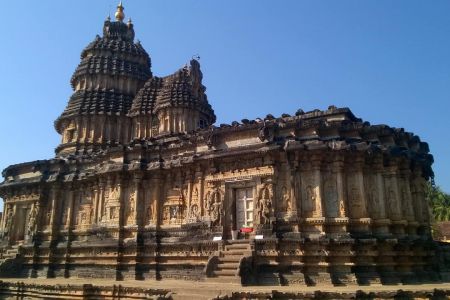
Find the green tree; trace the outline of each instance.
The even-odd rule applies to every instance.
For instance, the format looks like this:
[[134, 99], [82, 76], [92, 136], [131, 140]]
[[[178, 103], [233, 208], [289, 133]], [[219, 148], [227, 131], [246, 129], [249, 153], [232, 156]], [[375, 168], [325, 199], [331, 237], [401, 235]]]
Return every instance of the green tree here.
[[442, 191], [439, 187], [435, 187], [428, 183], [427, 188], [427, 195], [428, 200], [431, 205], [435, 221], [450, 221], [450, 195]]

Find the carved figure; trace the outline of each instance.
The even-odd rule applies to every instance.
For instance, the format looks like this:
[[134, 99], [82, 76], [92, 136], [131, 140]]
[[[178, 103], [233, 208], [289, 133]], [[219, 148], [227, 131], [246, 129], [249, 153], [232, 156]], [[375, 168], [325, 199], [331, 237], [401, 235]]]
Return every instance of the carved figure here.
[[213, 223], [217, 223], [220, 219], [221, 211], [222, 210], [221, 205], [221, 194], [219, 190], [220, 189], [216, 187], [214, 190], [208, 192], [206, 196], [205, 206], [205, 210]]
[[318, 212], [321, 210], [320, 205], [317, 200], [317, 197], [315, 189], [311, 186], [308, 186], [306, 189], [306, 199], [307, 199], [309, 203], [309, 207], [311, 207], [310, 211], [313, 215], [314, 216], [318, 215]]
[[216, 196], [215, 201], [212, 205], [211, 213], [210, 215], [212, 223], [212, 225], [216, 226], [220, 224], [221, 223], [221, 219], [223, 212], [222, 208], [222, 204], [219, 197], [217, 197]]
[[199, 216], [199, 208], [197, 204], [193, 204], [191, 207], [190, 211], [190, 215], [189, 217], [193, 219], [197, 220]]
[[30, 236], [34, 233], [36, 225], [37, 219], [36, 220], [37, 214], [37, 205], [35, 204], [33, 204], [29, 214], [27, 228], [27, 235]]
[[259, 223], [262, 224], [270, 224], [270, 220], [272, 207], [272, 203], [271, 194], [268, 186], [267, 186], [262, 189], [262, 193], [260, 194], [260, 198], [258, 202], [258, 209]]
[[128, 206], [127, 215], [127, 224], [135, 223], [134, 222], [135, 205], [136, 199], [136, 195], [135, 191], [132, 191], [130, 194]]
[[170, 207], [168, 206], [164, 206], [163, 209], [163, 222], [166, 223], [170, 220]]
[[147, 209], [147, 213], [146, 215], [147, 219], [147, 223], [150, 224], [154, 219], [153, 210], [153, 206], [154, 205], [150, 204]]
[[288, 212], [288, 213], [292, 211], [292, 206], [291, 202], [290, 197], [289, 195], [286, 187], [283, 187], [282, 190], [282, 200], [283, 202], [286, 206], [286, 212]]
[[9, 206], [8, 209], [8, 214], [6, 218], [6, 220], [4, 234], [6, 236], [8, 235], [12, 228], [13, 214], [13, 210], [11, 206]]

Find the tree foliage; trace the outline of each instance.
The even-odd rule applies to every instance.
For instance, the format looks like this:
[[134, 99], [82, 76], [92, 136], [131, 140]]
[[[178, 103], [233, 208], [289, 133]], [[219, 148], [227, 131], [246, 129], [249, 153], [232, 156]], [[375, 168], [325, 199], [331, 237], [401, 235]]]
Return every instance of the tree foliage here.
[[431, 186], [431, 184], [427, 184], [427, 195], [428, 201], [431, 205], [435, 221], [450, 221], [450, 195], [444, 192], [438, 187]]

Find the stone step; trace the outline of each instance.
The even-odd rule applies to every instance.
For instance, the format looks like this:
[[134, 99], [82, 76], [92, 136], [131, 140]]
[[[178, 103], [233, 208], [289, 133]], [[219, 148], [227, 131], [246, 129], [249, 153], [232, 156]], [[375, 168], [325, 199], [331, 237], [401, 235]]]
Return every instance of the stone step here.
[[248, 244], [232, 244], [228, 245], [225, 245], [225, 250], [232, 249], [240, 249], [251, 250], [251, 246]]
[[207, 281], [212, 282], [223, 283], [236, 284], [240, 285], [241, 283], [241, 278], [236, 276], [221, 276], [219, 277], [217, 276], [207, 277]]
[[238, 239], [240, 240], [228, 240], [227, 242], [230, 244], [249, 244], [250, 242], [250, 240], [242, 239]]
[[241, 260], [242, 256], [240, 255], [228, 255], [220, 257], [219, 256], [219, 261], [224, 263], [225, 262], [233, 262], [237, 263]]
[[251, 255], [251, 251], [242, 249], [237, 249], [235, 250], [227, 250], [221, 253], [223, 253], [223, 254], [228, 256], [229, 255], [242, 255], [240, 256], [247, 255]]
[[226, 269], [222, 270], [214, 270], [212, 274], [216, 276], [235, 276], [237, 272], [237, 270], [235, 269]]
[[237, 262], [231, 262], [223, 263], [221, 262], [217, 264], [217, 269], [232, 269], [236, 270], [239, 266], [239, 263]]

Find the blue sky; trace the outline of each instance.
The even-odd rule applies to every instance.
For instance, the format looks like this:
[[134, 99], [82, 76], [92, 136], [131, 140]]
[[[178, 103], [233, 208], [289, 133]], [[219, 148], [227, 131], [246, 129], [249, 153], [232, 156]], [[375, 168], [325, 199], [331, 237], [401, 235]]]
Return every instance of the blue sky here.
[[[350, 107], [355, 115], [374, 124], [386, 124], [413, 132], [429, 143], [435, 162], [436, 183], [450, 193], [450, 141], [449, 137], [450, 89], [450, 1], [379, 0], [369, 1], [315, 1], [288, 0], [280, 1], [248, 0], [244, 1], [168, 0], [124, 0], [125, 14], [134, 20], [136, 35], [151, 56], [153, 73], [160, 76], [170, 74], [188, 62], [193, 55], [199, 54], [209, 99], [217, 115], [219, 124], [247, 118], [251, 119], [271, 113], [277, 116], [286, 113], [293, 114], [299, 107], [304, 110], [325, 109], [331, 104], [341, 107]], [[0, 169], [15, 163], [52, 157], [60, 138], [53, 127], [53, 122], [63, 110], [72, 92], [69, 80], [79, 61], [82, 49], [102, 31], [103, 22], [109, 13], [113, 14], [117, 3], [109, 0], [41, 1], [1, 1], [3, 8], [0, 85]]]

